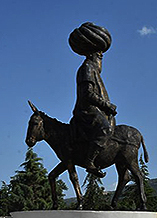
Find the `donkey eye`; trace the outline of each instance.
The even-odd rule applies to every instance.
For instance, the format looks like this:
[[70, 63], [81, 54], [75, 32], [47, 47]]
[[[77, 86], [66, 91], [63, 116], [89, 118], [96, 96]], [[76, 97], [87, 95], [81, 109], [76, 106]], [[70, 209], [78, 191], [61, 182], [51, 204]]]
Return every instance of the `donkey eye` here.
[[31, 122], [30, 124], [33, 126], [38, 125], [38, 122]]
[[38, 125], [38, 123], [36, 122], [34, 122], [34, 125]]

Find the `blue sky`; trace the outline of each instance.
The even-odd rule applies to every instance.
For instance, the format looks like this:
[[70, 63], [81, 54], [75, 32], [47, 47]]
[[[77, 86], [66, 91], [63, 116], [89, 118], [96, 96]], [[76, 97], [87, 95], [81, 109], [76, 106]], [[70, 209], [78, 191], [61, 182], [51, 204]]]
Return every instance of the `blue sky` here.
[[[18, 167], [24, 160], [27, 147], [24, 141], [25, 139], [28, 120], [32, 113], [26, 101], [30, 99], [39, 109], [63, 122], [68, 123], [71, 117], [76, 97], [76, 86], [75, 79], [77, 70], [84, 58], [72, 52], [68, 44], [68, 37], [71, 31], [82, 23], [88, 21], [93, 22], [108, 29], [112, 36], [112, 45], [109, 51], [104, 54], [102, 77], [107, 88], [111, 101], [117, 105], [118, 114], [117, 117], [117, 124], [127, 124], [138, 128], [144, 136], [150, 159], [148, 166], [150, 178], [157, 178], [157, 172], [156, 168], [157, 162], [157, 99], [156, 95], [157, 91], [157, 12], [157, 0], [134, 0], [130, 1], [120, 0], [89, 0], [72, 0], [66, 1], [62, 0], [0, 0], [0, 98], [1, 102], [0, 125], [0, 179], [9, 182], [11, 176], [15, 175], [15, 170], [21, 169]], [[39, 156], [43, 158], [43, 163], [49, 172], [59, 161], [53, 152], [44, 141], [37, 144], [34, 150]], [[113, 190], [117, 181], [117, 175], [114, 167], [106, 168], [107, 176], [103, 180], [106, 190]], [[66, 196], [74, 196], [73, 190], [69, 182], [67, 172], [60, 177], [68, 184], [69, 190]], [[84, 169], [78, 168], [77, 167], [81, 185], [86, 174]], [[138, 153], [141, 154], [142, 150]]]

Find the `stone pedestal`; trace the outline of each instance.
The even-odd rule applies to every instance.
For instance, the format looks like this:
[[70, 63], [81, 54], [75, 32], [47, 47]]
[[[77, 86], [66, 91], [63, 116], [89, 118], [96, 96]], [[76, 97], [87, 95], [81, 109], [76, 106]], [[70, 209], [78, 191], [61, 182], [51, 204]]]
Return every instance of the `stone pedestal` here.
[[11, 214], [12, 218], [157, 218], [157, 213], [151, 212], [142, 212], [118, 211], [84, 211], [66, 210], [62, 210], [58, 211], [32, 211], [12, 212]]

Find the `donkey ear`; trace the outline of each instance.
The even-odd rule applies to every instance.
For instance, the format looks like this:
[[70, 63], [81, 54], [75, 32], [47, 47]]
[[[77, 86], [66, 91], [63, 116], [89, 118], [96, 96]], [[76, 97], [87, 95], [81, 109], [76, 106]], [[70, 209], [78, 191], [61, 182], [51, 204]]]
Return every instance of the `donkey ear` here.
[[33, 112], [39, 113], [38, 109], [31, 103], [32, 102], [28, 100], [28, 102]]

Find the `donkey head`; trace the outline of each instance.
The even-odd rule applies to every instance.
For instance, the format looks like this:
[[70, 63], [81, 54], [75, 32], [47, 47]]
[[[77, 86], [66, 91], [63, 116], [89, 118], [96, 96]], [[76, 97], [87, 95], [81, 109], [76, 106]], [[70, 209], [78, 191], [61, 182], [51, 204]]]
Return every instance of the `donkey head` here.
[[28, 102], [31, 108], [34, 113], [31, 117], [29, 121], [27, 132], [26, 141], [25, 139], [26, 144], [30, 147], [32, 147], [39, 141], [43, 140], [44, 138], [44, 134], [43, 119], [41, 115], [42, 115], [42, 112], [38, 111], [38, 110], [29, 100]]

